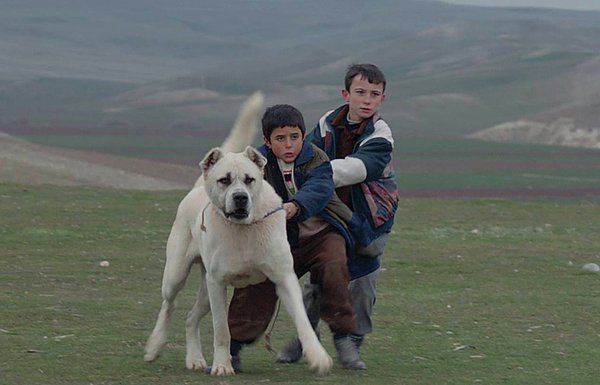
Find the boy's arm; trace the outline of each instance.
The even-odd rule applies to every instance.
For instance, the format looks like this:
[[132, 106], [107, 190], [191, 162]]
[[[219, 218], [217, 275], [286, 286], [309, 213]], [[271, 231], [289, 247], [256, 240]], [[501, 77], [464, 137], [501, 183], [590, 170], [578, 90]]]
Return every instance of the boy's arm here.
[[[331, 159], [334, 184], [336, 188], [378, 179], [382, 174], [390, 161], [392, 156], [394, 140], [390, 129], [386, 122], [382, 120], [378, 120], [374, 126], [375, 130], [371, 135], [362, 142], [356, 152], [350, 154], [344, 158], [335, 159], [335, 154], [327, 153]], [[310, 141], [321, 149], [330, 149], [330, 145], [326, 145], [326, 137], [332, 134], [325, 127], [325, 119], [331, 111], [322, 117], [313, 130], [306, 136], [306, 140]]]
[[391, 143], [385, 139], [381, 138], [375, 138], [365, 142], [359, 147], [357, 151], [341, 159], [335, 159], [331, 161], [333, 172], [333, 178], [336, 188], [344, 186], [356, 184], [377, 179], [381, 176], [388, 163], [390, 162], [393, 148]]
[[333, 173], [330, 162], [318, 155], [314, 155], [319, 157], [320, 164], [308, 171], [305, 176], [305, 181], [294, 195], [290, 197], [290, 201], [295, 201], [301, 208], [300, 213], [295, 218], [300, 221], [303, 221], [315, 215], [324, 210], [333, 195], [335, 187], [334, 186], [332, 176]]

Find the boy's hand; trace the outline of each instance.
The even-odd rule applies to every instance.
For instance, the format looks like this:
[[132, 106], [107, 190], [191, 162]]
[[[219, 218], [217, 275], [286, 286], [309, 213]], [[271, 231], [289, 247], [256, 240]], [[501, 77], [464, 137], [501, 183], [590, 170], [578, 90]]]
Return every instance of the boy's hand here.
[[286, 212], [286, 219], [288, 220], [292, 218], [298, 214], [299, 210], [299, 206], [294, 202], [285, 202], [287, 203], [283, 203], [283, 208]]

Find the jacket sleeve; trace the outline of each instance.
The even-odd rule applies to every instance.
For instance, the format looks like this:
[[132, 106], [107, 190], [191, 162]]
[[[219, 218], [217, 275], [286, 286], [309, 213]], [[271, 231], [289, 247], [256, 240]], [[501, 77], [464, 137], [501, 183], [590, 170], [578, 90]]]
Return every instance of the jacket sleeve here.
[[300, 205], [301, 211], [296, 220], [303, 221], [315, 215], [324, 210], [331, 198], [334, 192], [334, 186], [332, 176], [332, 168], [324, 153], [315, 153], [315, 166], [308, 169], [305, 175], [305, 179], [302, 185], [294, 195], [290, 197], [290, 201], [294, 201]]
[[[374, 138], [364, 142], [359, 146], [358, 150], [344, 159], [339, 164], [333, 163], [332, 165], [334, 172], [334, 178], [338, 179], [343, 176], [344, 178], [339, 185], [346, 185], [375, 180], [381, 177], [386, 167], [391, 162], [393, 148], [391, 143], [383, 138]], [[340, 172], [339, 176], [335, 174]], [[342, 168], [346, 165], [346, 169]], [[341, 171], [345, 171], [344, 175]]]

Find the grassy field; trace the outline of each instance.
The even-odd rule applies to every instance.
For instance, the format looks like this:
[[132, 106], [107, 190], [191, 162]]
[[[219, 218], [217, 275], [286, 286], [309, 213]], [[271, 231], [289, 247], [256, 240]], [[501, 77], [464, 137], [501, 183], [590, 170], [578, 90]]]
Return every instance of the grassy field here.
[[[159, 361], [149, 364], [142, 362], [143, 346], [158, 312], [165, 242], [178, 203], [185, 192], [154, 193], [84, 188], [35, 187], [0, 184], [0, 382], [8, 384], [255, 384], [259, 383], [316, 384], [597, 384], [597, 360], [600, 355], [600, 275], [582, 271], [582, 264], [600, 261], [600, 203], [596, 200], [449, 200], [403, 199], [381, 272], [374, 333], [369, 336], [363, 355], [370, 368], [363, 372], [348, 372], [337, 365], [331, 374], [321, 378], [308, 371], [305, 363], [281, 366], [273, 363], [274, 356], [262, 347], [262, 342], [243, 351], [245, 372], [230, 378], [216, 378], [184, 369], [183, 320], [193, 300], [196, 281], [192, 278], [179, 301], [168, 347]], [[273, 344], [278, 349], [293, 332], [288, 318], [282, 313], [274, 326]], [[203, 325], [206, 354], [212, 356], [209, 319]], [[323, 345], [333, 354], [331, 339], [326, 337]], [[109, 267], [98, 266], [103, 259], [111, 262]]]

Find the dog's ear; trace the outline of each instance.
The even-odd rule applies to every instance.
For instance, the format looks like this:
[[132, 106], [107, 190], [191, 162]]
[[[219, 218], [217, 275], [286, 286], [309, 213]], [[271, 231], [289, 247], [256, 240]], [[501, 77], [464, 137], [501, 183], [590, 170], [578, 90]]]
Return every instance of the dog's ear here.
[[220, 148], [213, 148], [208, 152], [204, 158], [199, 164], [201, 168], [202, 172], [205, 177], [209, 169], [217, 163], [217, 161], [221, 159], [224, 155]]
[[263, 170], [267, 162], [267, 159], [257, 150], [253, 147], [251, 146], [247, 146], [244, 152], [245, 156], [246, 156], [262, 170]]

